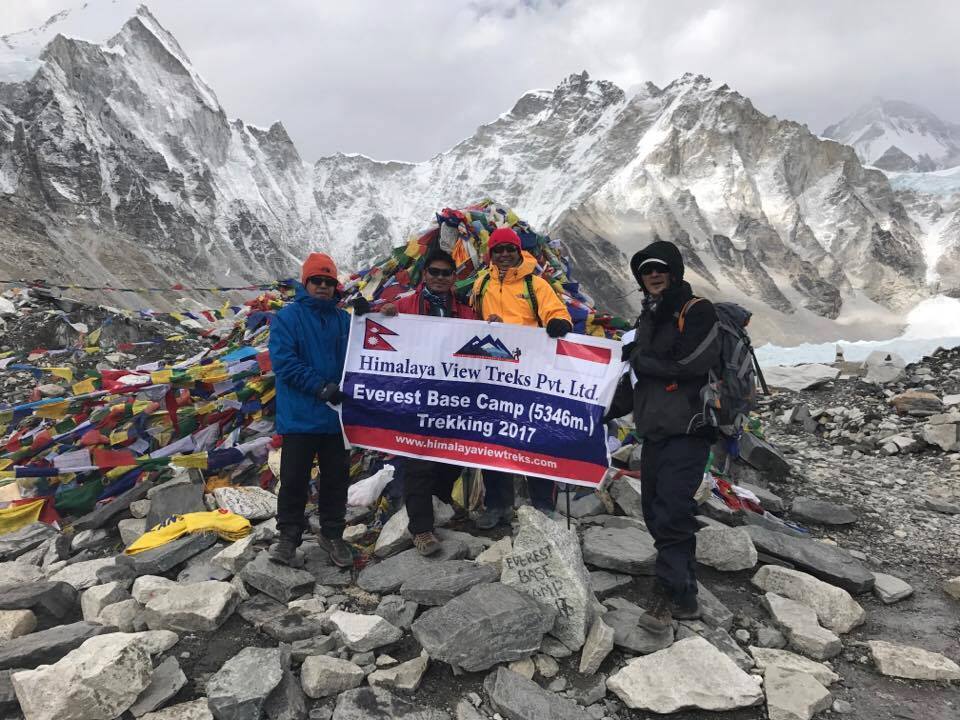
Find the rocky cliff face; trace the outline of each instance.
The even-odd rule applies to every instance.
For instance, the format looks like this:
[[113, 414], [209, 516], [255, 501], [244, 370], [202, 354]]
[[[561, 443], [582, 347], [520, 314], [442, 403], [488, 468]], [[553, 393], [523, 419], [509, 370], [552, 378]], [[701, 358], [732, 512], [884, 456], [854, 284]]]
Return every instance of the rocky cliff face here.
[[[18, 277], [41, 276], [123, 284], [258, 279], [292, 274], [306, 251], [324, 247], [346, 268], [362, 267], [413, 232], [437, 210], [491, 196], [566, 243], [579, 275], [600, 305], [625, 314], [635, 311], [639, 294], [627, 268], [627, 257], [657, 236], [683, 245], [692, 282], [703, 294], [741, 301], [756, 313], [755, 334], [775, 340], [877, 335], [926, 293], [922, 227], [909, 216], [882, 172], [864, 168], [852, 148], [816, 137], [803, 126], [762, 114], [743, 96], [704, 77], [686, 75], [662, 89], [649, 84], [630, 95], [611, 83], [573, 74], [554, 89], [528, 92], [513, 108], [453, 148], [422, 164], [383, 163], [360, 155], [337, 154], [310, 165], [302, 160], [280, 123], [263, 130], [229, 118], [174, 39], [142, 6], [114, 37], [99, 43], [58, 35], [44, 46], [31, 73], [0, 84], [0, 244], [5, 250], [0, 270]], [[6, 38], [8, 56], [18, 43]]]

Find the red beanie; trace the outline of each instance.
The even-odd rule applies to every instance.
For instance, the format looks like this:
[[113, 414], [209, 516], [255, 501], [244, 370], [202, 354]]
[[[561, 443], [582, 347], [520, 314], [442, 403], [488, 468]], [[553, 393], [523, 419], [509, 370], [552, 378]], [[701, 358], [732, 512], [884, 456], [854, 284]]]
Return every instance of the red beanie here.
[[316, 276], [328, 277], [337, 280], [338, 278], [337, 268], [332, 258], [328, 254], [314, 252], [309, 254], [302, 267], [301, 279], [301, 283], [305, 285], [308, 278]]
[[506, 227], [502, 227], [493, 231], [488, 240], [488, 250], [491, 250], [498, 245], [505, 244], [509, 244], [513, 245], [517, 248], [518, 252], [522, 250], [520, 238], [511, 228]]

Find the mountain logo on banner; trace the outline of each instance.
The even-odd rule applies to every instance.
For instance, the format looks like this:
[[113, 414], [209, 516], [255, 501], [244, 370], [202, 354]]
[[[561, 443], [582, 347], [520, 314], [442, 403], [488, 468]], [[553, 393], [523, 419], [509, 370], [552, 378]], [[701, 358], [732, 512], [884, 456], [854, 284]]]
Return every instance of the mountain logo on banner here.
[[475, 336], [453, 355], [457, 357], [463, 357], [512, 362], [519, 362], [520, 354], [519, 348], [511, 352], [502, 342], [491, 335], [481, 338]]
[[367, 350], [386, 351], [396, 351], [396, 349], [386, 340], [384, 336], [397, 336], [398, 334], [381, 324], [369, 319], [365, 319], [365, 331], [363, 343], [363, 349]]

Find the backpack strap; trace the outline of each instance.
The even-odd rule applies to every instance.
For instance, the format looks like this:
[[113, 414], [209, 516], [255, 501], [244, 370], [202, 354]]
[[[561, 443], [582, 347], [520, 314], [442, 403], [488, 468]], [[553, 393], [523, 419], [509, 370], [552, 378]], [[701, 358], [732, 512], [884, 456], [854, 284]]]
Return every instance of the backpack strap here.
[[531, 306], [534, 315], [537, 321], [538, 327], [542, 327], [543, 325], [539, 315], [539, 307], [538, 300], [534, 291], [533, 284], [533, 275], [525, 275], [525, 282], [527, 293], [527, 299]]
[[684, 331], [686, 315], [690, 308], [703, 299], [703, 298], [694, 296], [684, 304], [680, 311], [677, 322], [678, 328], [681, 333]]
[[479, 318], [483, 319], [482, 305], [483, 297], [491, 276], [490, 276], [489, 271], [482, 280], [480, 285], [475, 294], [473, 301], [474, 309]]

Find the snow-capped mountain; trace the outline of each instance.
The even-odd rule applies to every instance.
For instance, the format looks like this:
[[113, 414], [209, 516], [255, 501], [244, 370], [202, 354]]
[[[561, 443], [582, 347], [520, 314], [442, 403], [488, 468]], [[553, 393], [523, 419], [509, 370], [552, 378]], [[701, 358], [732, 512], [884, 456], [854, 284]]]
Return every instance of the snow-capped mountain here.
[[765, 115], [737, 92], [700, 76], [686, 75], [662, 89], [650, 84], [630, 95], [611, 83], [573, 74], [554, 89], [528, 92], [510, 110], [456, 146], [423, 163], [380, 162], [360, 155], [337, 154], [310, 165], [302, 160], [279, 122], [267, 130], [229, 119], [177, 42], [143, 6], [117, 32], [91, 20], [81, 32], [76, 14], [56, 16], [41, 29], [0, 40], [0, 273], [116, 284], [253, 280], [293, 274], [306, 251], [327, 249], [345, 269], [361, 267], [403, 241], [437, 211], [490, 196], [565, 243], [578, 276], [601, 307], [628, 314], [636, 310], [640, 296], [626, 266], [629, 255], [658, 236], [683, 245], [691, 283], [707, 296], [739, 300], [757, 314], [751, 327], [756, 337], [783, 342], [890, 335], [904, 311], [925, 295], [924, 228], [910, 216], [882, 172], [863, 167], [852, 148], [814, 136], [802, 125]]
[[888, 171], [903, 172], [936, 170], [960, 165], [960, 125], [944, 121], [923, 107], [903, 101], [875, 98], [842, 121], [825, 129], [822, 135], [854, 147], [861, 161]]

